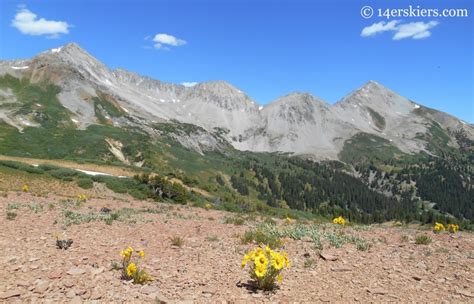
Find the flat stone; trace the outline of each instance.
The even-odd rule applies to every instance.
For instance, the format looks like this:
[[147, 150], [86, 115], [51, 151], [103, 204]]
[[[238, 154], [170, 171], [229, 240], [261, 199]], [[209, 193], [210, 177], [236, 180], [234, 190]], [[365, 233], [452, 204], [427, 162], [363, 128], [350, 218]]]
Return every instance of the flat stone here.
[[412, 278], [417, 281], [421, 281], [423, 279], [421, 277], [417, 275], [413, 275]]
[[470, 297], [470, 298], [474, 298], [474, 294], [466, 290], [457, 290], [457, 293], [463, 296]]
[[11, 263], [16, 262], [19, 258], [17, 256], [13, 256], [11, 257], [7, 260], [10, 264]]
[[58, 269], [59, 270], [56, 270], [49, 274], [48, 277], [50, 279], [58, 279], [62, 277], [62, 271]]
[[21, 296], [21, 292], [18, 290], [10, 290], [0, 294], [0, 299], [8, 299], [10, 298], [17, 297]]
[[75, 291], [71, 290], [70, 290], [66, 293], [66, 297], [70, 299], [74, 298], [76, 295]]
[[34, 291], [38, 293], [43, 293], [48, 290], [50, 283], [51, 282], [44, 280], [40, 280], [42, 281], [37, 282]]
[[367, 291], [372, 294], [379, 295], [383, 295], [387, 294], [387, 291], [385, 289], [379, 288], [368, 288]]
[[335, 261], [339, 258], [338, 257], [330, 254], [321, 252], [320, 255], [321, 258], [327, 261]]
[[94, 289], [91, 294], [90, 299], [92, 300], [96, 300], [101, 299], [103, 295], [101, 290], [97, 289]]
[[154, 303], [159, 304], [165, 304], [170, 303], [169, 299], [165, 297], [165, 296], [160, 293], [156, 294], [156, 295], [154, 299]]
[[147, 295], [157, 293], [159, 291], [157, 287], [148, 285], [141, 287], [141, 292]]
[[67, 274], [75, 276], [73, 275], [80, 275], [85, 273], [85, 270], [77, 267], [74, 267], [70, 268], [67, 272]]
[[104, 267], [101, 267], [97, 268], [93, 268], [91, 271], [92, 275], [97, 275], [103, 272], [105, 269]]
[[353, 270], [349, 267], [345, 267], [343, 266], [341, 267], [333, 267], [332, 266], [331, 271], [336, 272], [345, 272]]

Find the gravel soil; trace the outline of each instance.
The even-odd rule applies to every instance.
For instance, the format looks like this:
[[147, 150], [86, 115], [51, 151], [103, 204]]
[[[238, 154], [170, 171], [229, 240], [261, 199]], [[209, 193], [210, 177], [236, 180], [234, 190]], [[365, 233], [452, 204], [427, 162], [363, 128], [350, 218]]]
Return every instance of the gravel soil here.
[[[474, 303], [474, 234], [465, 232], [436, 234], [413, 227], [395, 227], [388, 225], [376, 225], [359, 228], [337, 228], [327, 224], [321, 226], [321, 233], [334, 229], [345, 229], [344, 233], [365, 239], [372, 246], [366, 251], [358, 250], [354, 244], [346, 244], [337, 249], [324, 240], [322, 251], [316, 249], [312, 241], [305, 238], [300, 240], [284, 239], [283, 250], [287, 251], [292, 267], [283, 271], [284, 280], [273, 292], [256, 291], [249, 287], [248, 271], [239, 267], [244, 253], [256, 245], [241, 243], [240, 236], [258, 223], [259, 217], [248, 220], [242, 225], [225, 224], [223, 220], [236, 214], [191, 207], [115, 198], [105, 199], [91, 199], [79, 205], [58, 196], [37, 197], [29, 193], [7, 192], [0, 197], [0, 303], [157, 303], [162, 302], [177, 303], [316, 303], [320, 302], [343, 303], [419, 302], [424, 303]], [[120, 279], [120, 271], [113, 269], [112, 264], [120, 261], [119, 251], [129, 246], [146, 251], [146, 255], [141, 264], [155, 280], [145, 285], [135, 285]], [[98, 214], [105, 206], [113, 211], [122, 210], [123, 218], [108, 225], [102, 220], [66, 225], [65, 209], [84, 214]], [[74, 240], [69, 250], [56, 249], [56, 236]], [[433, 241], [427, 245], [416, 245], [414, 239], [421, 234], [427, 234]], [[180, 237], [185, 241], [181, 247], [173, 246], [170, 238]], [[13, 219], [7, 219], [8, 212], [17, 214]], [[286, 225], [281, 220], [276, 225]]]

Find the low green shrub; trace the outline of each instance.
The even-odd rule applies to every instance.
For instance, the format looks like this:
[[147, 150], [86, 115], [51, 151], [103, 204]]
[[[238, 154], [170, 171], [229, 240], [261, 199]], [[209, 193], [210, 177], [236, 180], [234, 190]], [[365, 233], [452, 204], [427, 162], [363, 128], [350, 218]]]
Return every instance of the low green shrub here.
[[77, 185], [82, 188], [85, 189], [89, 189], [93, 188], [93, 182], [91, 178], [79, 178], [77, 181]]

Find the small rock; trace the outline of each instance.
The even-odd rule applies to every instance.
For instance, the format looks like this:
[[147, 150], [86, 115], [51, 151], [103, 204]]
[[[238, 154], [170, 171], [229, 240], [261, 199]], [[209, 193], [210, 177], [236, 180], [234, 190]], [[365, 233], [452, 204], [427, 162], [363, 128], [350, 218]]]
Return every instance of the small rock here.
[[383, 295], [387, 294], [387, 291], [381, 288], [368, 288], [367, 291], [372, 294], [379, 295]]
[[142, 287], [141, 292], [147, 295], [152, 294], [158, 292], [158, 288], [154, 286], [147, 285]]
[[104, 267], [101, 267], [97, 268], [93, 268], [91, 271], [92, 275], [97, 275], [103, 272], [105, 269]]
[[11, 257], [7, 260], [10, 264], [11, 263], [16, 262], [19, 258], [17, 256], [13, 256]]
[[421, 277], [417, 275], [413, 275], [412, 278], [417, 281], [421, 281], [423, 279]]
[[322, 258], [327, 261], [336, 261], [338, 258], [336, 256], [326, 253], [321, 252], [320, 254], [321, 258]]
[[348, 267], [344, 267], [345, 266], [341, 267], [333, 267], [332, 266], [331, 271], [336, 272], [344, 272], [351, 271], [352, 269]]
[[77, 267], [74, 267], [70, 268], [67, 272], [67, 274], [75, 276], [73, 275], [80, 275], [85, 273], [85, 270]]
[[102, 296], [102, 291], [96, 288], [96, 289], [93, 290], [90, 297], [91, 300], [96, 300], [101, 299], [103, 295]]
[[70, 288], [76, 285], [71, 281], [65, 281], [64, 283], [63, 281], [63, 285], [67, 288]]
[[416, 267], [421, 269], [425, 269], [427, 268], [425, 263], [422, 261], [419, 262], [415, 265]]
[[71, 290], [70, 290], [66, 293], [66, 297], [70, 299], [74, 298], [76, 295], [75, 291]]
[[256, 293], [252, 294], [252, 297], [255, 298], [261, 298], [262, 296], [263, 295], [259, 293]]
[[158, 293], [155, 298], [154, 301], [154, 303], [159, 304], [166, 304], [170, 302], [167, 298], [160, 293]]
[[19, 297], [21, 294], [22, 293], [18, 290], [10, 290], [0, 294], [0, 299], [7, 299], [15, 297]]
[[457, 293], [463, 296], [470, 297], [470, 298], [474, 298], [474, 294], [466, 290], [457, 290]]
[[48, 289], [50, 284], [49, 281], [43, 280], [42, 280], [37, 283], [35, 288], [34, 291], [38, 293], [43, 293]]
[[62, 271], [58, 269], [49, 274], [48, 278], [51, 279], [58, 279], [62, 277]]
[[87, 290], [83, 289], [77, 289], [76, 291], [75, 289], [75, 294], [81, 296], [85, 294], [86, 294]]

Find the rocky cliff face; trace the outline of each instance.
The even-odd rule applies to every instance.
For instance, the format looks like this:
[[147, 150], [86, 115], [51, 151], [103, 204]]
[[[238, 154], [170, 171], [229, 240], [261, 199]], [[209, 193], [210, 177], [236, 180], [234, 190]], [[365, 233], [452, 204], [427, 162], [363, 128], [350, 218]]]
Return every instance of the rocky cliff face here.
[[[447, 114], [421, 106], [403, 97], [374, 81], [370, 81], [332, 106], [318, 98], [306, 93], [294, 93], [280, 98], [264, 107], [260, 106], [243, 92], [223, 81], [201, 83], [191, 87], [163, 82], [120, 69], [111, 70], [76, 44], [72, 43], [62, 47], [44, 52], [29, 60], [0, 61], [0, 75], [8, 74], [17, 78], [25, 78], [33, 83], [50, 82], [60, 87], [59, 100], [71, 113], [71, 118], [79, 128], [85, 128], [91, 124], [100, 123], [94, 98], [101, 97], [116, 105], [125, 117], [110, 118], [116, 126], [133, 123], [146, 129], [153, 123], [174, 120], [199, 126], [211, 132], [220, 129], [223, 137], [237, 149], [244, 150], [274, 152], [278, 151], [309, 155], [318, 159], [337, 159], [347, 140], [361, 132], [377, 136], [387, 140], [402, 152], [415, 153], [426, 150], [427, 141], [421, 135], [427, 133], [434, 123], [444, 130], [464, 130], [469, 138], [474, 139], [474, 127]], [[5, 107], [0, 107], [0, 119], [19, 128], [30, 125], [27, 121], [18, 117]], [[14, 102], [16, 97], [7, 86], [0, 89], [0, 105]], [[456, 147], [456, 141], [450, 137], [448, 144]]]

